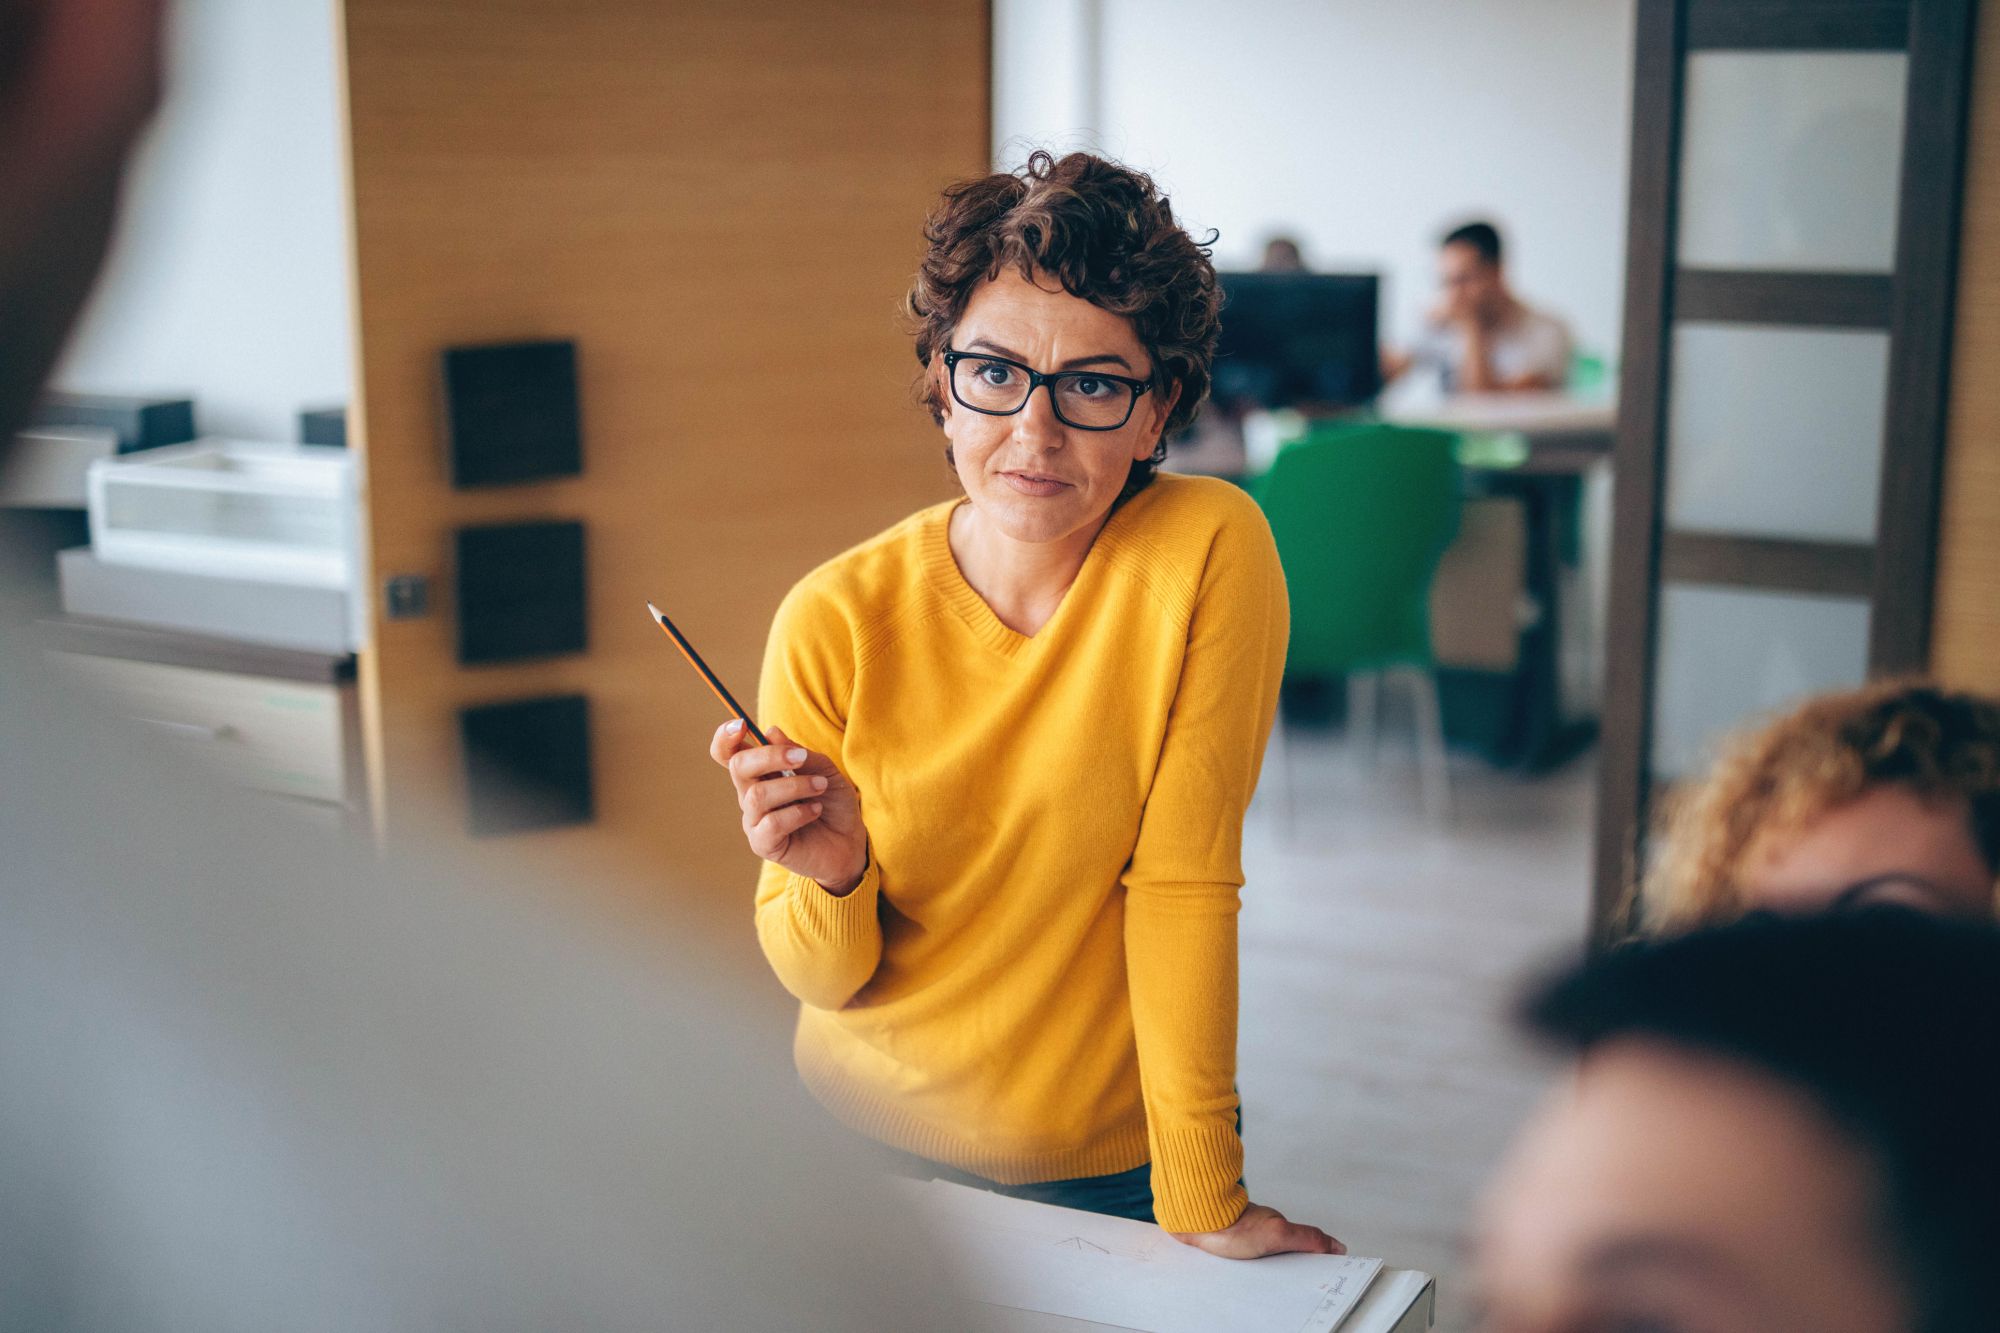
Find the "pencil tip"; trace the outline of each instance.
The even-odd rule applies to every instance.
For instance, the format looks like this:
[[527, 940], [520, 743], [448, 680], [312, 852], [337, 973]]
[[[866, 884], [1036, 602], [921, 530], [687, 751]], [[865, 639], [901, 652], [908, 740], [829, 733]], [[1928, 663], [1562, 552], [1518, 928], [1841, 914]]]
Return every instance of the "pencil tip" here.
[[647, 605], [650, 614], [655, 621], [662, 619], [662, 614], [656, 606], [649, 601]]

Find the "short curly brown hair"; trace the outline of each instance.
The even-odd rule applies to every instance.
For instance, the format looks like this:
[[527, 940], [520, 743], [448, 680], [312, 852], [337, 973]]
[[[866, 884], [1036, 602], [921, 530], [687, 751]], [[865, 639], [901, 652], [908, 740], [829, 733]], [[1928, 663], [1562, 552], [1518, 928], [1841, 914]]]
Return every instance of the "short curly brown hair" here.
[[1752, 848], [1763, 837], [1800, 831], [1829, 811], [1881, 786], [1899, 785], [1926, 802], [1964, 804], [1979, 853], [2000, 878], [2000, 703], [1922, 680], [1902, 679], [1815, 697], [1784, 716], [1731, 738], [1709, 775], [1670, 800], [1660, 825], [1660, 856], [1646, 877], [1643, 895], [1650, 924], [1667, 930], [1712, 924], [1740, 916], [1749, 908], [1736, 882]]
[[[1220, 322], [1221, 295], [1209, 249], [1215, 237], [1199, 243], [1176, 221], [1169, 201], [1147, 175], [1101, 157], [1076, 151], [1059, 158], [1037, 150], [1019, 171], [963, 180], [947, 188], [923, 226], [927, 248], [905, 301], [919, 362], [926, 368], [945, 349], [975, 289], [1011, 265], [1031, 281], [1039, 272], [1052, 276], [1069, 293], [1128, 319], [1151, 360], [1155, 392], [1181, 388], [1152, 458], [1134, 461], [1123, 495], [1142, 489], [1165, 456], [1165, 439], [1188, 424], [1207, 394]], [[924, 399], [936, 422], [943, 422], [943, 404], [933, 378], [925, 376]]]

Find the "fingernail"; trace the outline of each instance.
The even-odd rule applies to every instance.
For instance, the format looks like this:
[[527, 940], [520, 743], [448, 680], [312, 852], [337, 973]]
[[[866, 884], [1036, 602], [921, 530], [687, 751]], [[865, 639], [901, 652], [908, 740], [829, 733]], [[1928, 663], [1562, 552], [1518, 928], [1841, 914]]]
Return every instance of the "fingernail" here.
[[786, 760], [791, 763], [796, 764], [804, 762], [808, 757], [808, 752], [802, 748], [793, 748], [786, 752]]
[[828, 782], [826, 778], [820, 776], [816, 776], [811, 779], [812, 786], [814, 790], [823, 792], [828, 787]]
[[740, 719], [735, 719], [727, 723], [724, 730], [729, 734], [733, 735], [738, 734], [743, 730], [744, 722]]
[[818, 815], [822, 813], [823, 808], [823, 804], [819, 802], [813, 802], [810, 808], [813, 814]]

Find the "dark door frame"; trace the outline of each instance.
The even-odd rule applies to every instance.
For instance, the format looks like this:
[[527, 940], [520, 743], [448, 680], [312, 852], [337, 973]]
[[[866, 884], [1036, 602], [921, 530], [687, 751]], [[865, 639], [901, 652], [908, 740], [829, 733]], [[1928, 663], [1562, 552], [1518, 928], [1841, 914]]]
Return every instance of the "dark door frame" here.
[[[1651, 732], [1661, 575], [1698, 583], [1870, 598], [1869, 674], [1920, 672], [1928, 663], [1974, 23], [1978, 0], [1638, 0], [1622, 371], [1614, 471], [1613, 532], [1603, 731], [1591, 907], [1592, 942], [1606, 945], [1631, 929], [1652, 807]], [[1901, 50], [1909, 58], [1894, 274], [1773, 272], [1683, 268], [1675, 264], [1684, 79], [1688, 53], [1711, 50]], [[1890, 345], [1877, 534], [1873, 544], [1793, 541], [1663, 529], [1662, 505], [1673, 328], [1678, 319], [1887, 330]]]

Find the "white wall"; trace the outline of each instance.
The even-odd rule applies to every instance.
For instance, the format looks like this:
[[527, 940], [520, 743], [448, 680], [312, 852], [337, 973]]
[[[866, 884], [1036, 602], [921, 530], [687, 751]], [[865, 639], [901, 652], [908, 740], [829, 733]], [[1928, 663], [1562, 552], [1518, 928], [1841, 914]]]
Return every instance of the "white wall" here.
[[298, 409], [345, 402], [351, 383], [344, 205], [331, 0], [179, 0], [174, 20], [168, 98], [137, 163], [121, 231], [103, 282], [55, 382], [65, 389], [110, 392], [173, 392], [193, 396], [202, 432], [251, 438], [296, 439]]
[[[1568, 317], [1585, 351], [1614, 352], [1620, 337], [1634, 0], [1160, 0], [995, 0], [995, 158], [1014, 165], [1028, 144], [1089, 144], [1156, 175], [1188, 224], [1221, 231], [1216, 260], [1225, 267], [1252, 266], [1273, 231], [1296, 235], [1317, 269], [1374, 269], [1384, 276], [1384, 334], [1392, 340], [1409, 337], [1434, 295], [1434, 244], [1443, 228], [1473, 215], [1490, 216], [1507, 233], [1514, 282], [1525, 299]], [[1095, 31], [1097, 70], [1079, 69]]]

